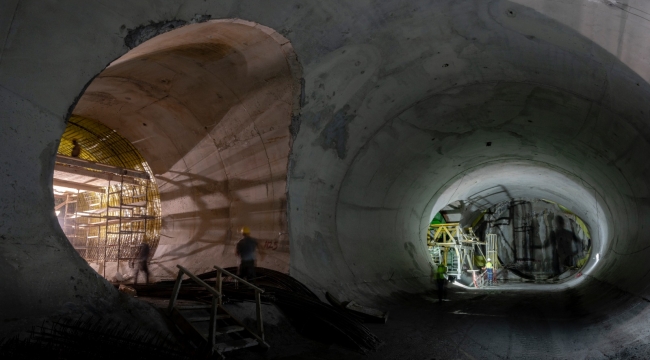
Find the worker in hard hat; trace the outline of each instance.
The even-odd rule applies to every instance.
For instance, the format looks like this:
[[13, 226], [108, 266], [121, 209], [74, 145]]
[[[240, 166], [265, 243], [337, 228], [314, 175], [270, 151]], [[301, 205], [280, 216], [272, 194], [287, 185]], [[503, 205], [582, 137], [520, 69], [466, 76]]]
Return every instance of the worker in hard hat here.
[[236, 249], [236, 254], [240, 259], [239, 271], [238, 275], [247, 280], [255, 277], [256, 256], [258, 245], [258, 241], [250, 236], [250, 230], [247, 226], [243, 226], [240, 230], [243, 237], [237, 244]]
[[484, 268], [486, 270], [487, 276], [488, 286], [492, 286], [493, 284], [493, 265], [490, 258], [487, 258], [487, 261]]
[[73, 148], [71, 152], [71, 157], [79, 158], [81, 151], [81, 147], [77, 139], [74, 139], [72, 140]]

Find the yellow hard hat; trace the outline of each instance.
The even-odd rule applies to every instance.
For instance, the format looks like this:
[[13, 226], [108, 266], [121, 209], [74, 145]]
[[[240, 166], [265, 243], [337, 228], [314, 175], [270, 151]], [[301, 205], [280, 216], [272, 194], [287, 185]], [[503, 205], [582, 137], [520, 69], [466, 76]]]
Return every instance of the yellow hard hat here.
[[246, 226], [242, 226], [241, 231], [242, 234], [245, 235], [250, 235], [250, 228]]

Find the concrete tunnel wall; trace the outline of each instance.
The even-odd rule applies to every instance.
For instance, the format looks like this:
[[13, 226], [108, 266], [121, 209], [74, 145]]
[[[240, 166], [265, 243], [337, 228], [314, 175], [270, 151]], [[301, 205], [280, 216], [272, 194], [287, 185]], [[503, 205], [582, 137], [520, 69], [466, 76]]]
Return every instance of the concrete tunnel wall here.
[[[417, 291], [429, 286], [429, 266], [425, 251], [423, 231], [432, 214], [449, 200], [479, 194], [499, 184], [511, 194], [545, 197], [563, 204], [600, 230], [598, 243], [604, 254], [597, 266], [589, 265], [589, 278], [574, 287], [584, 295], [601, 294], [590, 302], [604, 309], [602, 291], [626, 293], [621, 312], [647, 298], [647, 180], [649, 65], [648, 21], [639, 15], [650, 10], [648, 3], [635, 1], [626, 6], [597, 1], [413, 1], [406, 4], [399, 1], [275, 1], [178, 2], [159, 4], [118, 1], [95, 3], [15, 0], [3, 3], [0, 13], [0, 89], [2, 176], [3, 182], [1, 212], [3, 293], [2, 311], [3, 328], [19, 327], [38, 317], [94, 306], [98, 298], [114, 292], [71, 250], [52, 213], [51, 178], [54, 154], [69, 111], [87, 83], [109, 63], [129, 51], [124, 39], [135, 29], [150, 22], [242, 18], [270, 27], [290, 40], [304, 70], [305, 96], [300, 130], [293, 144], [288, 181], [291, 274], [316, 289], [343, 293], [384, 294], [402, 290]], [[635, 314], [628, 326], [644, 326], [649, 316], [644, 312]], [[487, 197], [487, 204], [503, 200], [505, 192]], [[531, 173], [519, 181], [524, 168]]]
[[[152, 38], [113, 62], [93, 80], [75, 106], [73, 113], [102, 122], [132, 142], [146, 160], [154, 173], [161, 197], [162, 224], [160, 241], [150, 265], [153, 279], [174, 278], [179, 264], [196, 273], [210, 271], [214, 265], [233, 266], [237, 264], [234, 246], [241, 237], [238, 230], [244, 225], [248, 226], [265, 252], [258, 265], [285, 272], [289, 271], [289, 248], [286, 212], [286, 184], [288, 161], [292, 139], [290, 128], [293, 117], [298, 115], [300, 91], [300, 68], [290, 43], [275, 31], [254, 23], [237, 21], [212, 21], [188, 25]], [[130, 273], [124, 262], [120, 273]]]

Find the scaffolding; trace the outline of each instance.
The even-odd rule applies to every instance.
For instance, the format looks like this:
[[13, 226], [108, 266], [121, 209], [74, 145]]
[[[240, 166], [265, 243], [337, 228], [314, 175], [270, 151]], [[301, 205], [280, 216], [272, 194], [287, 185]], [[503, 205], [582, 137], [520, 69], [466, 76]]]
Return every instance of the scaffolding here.
[[[137, 256], [139, 245], [146, 242], [154, 250], [159, 240], [160, 219], [159, 196], [155, 186], [147, 174], [133, 171], [126, 172], [122, 169], [116, 169], [113, 174], [102, 172], [95, 173], [97, 178], [105, 181], [105, 187], [95, 186], [77, 186], [76, 192], [66, 192], [64, 201], [55, 208], [63, 213], [61, 226], [72, 245], [84, 259], [90, 263], [101, 264], [104, 277], [106, 276], [106, 262], [116, 262], [118, 271], [121, 261], [133, 261]], [[104, 164], [88, 163], [78, 159], [72, 159], [58, 155], [57, 160], [58, 171], [79, 174], [79, 172], [99, 167], [109, 170]], [[69, 181], [62, 181], [70, 186], [75, 186]]]
[[[427, 240], [430, 255], [435, 265], [446, 265], [448, 275], [460, 279], [464, 270], [471, 273], [476, 271], [474, 258], [475, 254], [479, 254], [485, 258], [481, 246], [486, 245], [486, 242], [482, 242], [475, 234], [471, 228], [463, 229], [459, 223], [448, 223], [444, 224], [430, 224]], [[480, 287], [480, 284], [473, 280], [475, 287]]]
[[[150, 247], [150, 257], [154, 254], [160, 239], [161, 217], [160, 197], [151, 169], [133, 144], [114, 130], [97, 121], [73, 114], [68, 121], [57, 152], [53, 183], [55, 188], [56, 210], [63, 230], [73, 246], [81, 256], [106, 277], [107, 263], [116, 264], [120, 273], [120, 262], [129, 261], [135, 258], [140, 244], [147, 243]], [[80, 151], [74, 152], [75, 147], [80, 147]]]
[[498, 256], [498, 249], [497, 234], [486, 234], [486, 248], [487, 258], [491, 259], [493, 265], [494, 273], [496, 276], [498, 269], [499, 265]]

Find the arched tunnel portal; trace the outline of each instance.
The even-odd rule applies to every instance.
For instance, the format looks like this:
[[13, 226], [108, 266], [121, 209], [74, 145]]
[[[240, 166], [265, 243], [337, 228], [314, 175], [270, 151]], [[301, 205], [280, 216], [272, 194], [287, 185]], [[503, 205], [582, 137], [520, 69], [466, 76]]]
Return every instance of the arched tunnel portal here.
[[[494, 318], [443, 316], [444, 325], [465, 324], [478, 330], [499, 326], [511, 340], [481, 343], [481, 336], [463, 332], [481, 346], [464, 348], [469, 356], [520, 357], [525, 355], [588, 358], [650, 353], [648, 333], [648, 178], [650, 67], [647, 55], [648, 5], [639, 1], [519, 1], [361, 2], [267, 2], [251, 0], [240, 3], [179, 1], [174, 4], [86, 3], [73, 10], [71, 4], [53, 4], [44, 12], [35, 2], [21, 1], [2, 15], [0, 80], [2, 205], [2, 304], [3, 333], [10, 333], [55, 313], [82, 312], [97, 308], [117, 315], [124, 308], [115, 292], [76, 256], [59, 229], [52, 213], [51, 176], [57, 144], [70, 112], [96, 119], [126, 136], [146, 158], [160, 184], [163, 224], [157, 273], [170, 277], [177, 262], [201, 271], [215, 261], [231, 266], [235, 260], [227, 256], [235, 227], [249, 222], [263, 239], [288, 231], [289, 250], [265, 265], [288, 272], [317, 292], [367, 300], [420, 293], [433, 288], [425, 232], [434, 213], [455, 200], [482, 199], [476, 210], [513, 198], [540, 198], [557, 202], [584, 219], [591, 227], [595, 249], [581, 276], [557, 286], [535, 287], [490, 295]], [[543, 315], [515, 322], [507, 313], [522, 314], [532, 308]], [[561, 309], [545, 320], [543, 308]], [[282, 115], [278, 124], [266, 116], [276, 112]], [[211, 22], [206, 19], [250, 19]]]
[[74, 108], [73, 114], [100, 121], [131, 141], [149, 164], [160, 189], [162, 219], [161, 240], [151, 262], [151, 271], [154, 278], [173, 278], [178, 264], [198, 273], [209, 271], [216, 262], [230, 267], [236, 263], [234, 245], [239, 238], [238, 229], [246, 225], [268, 250], [258, 265], [286, 272], [289, 266], [289, 250], [286, 215], [286, 176], [292, 137], [290, 129], [292, 118], [297, 114], [300, 86], [300, 69], [289, 42], [271, 29], [249, 22], [211, 21], [180, 28], [148, 40], [113, 62], [90, 83]]

